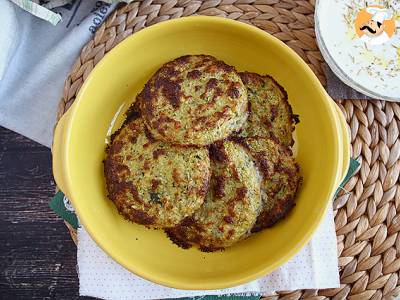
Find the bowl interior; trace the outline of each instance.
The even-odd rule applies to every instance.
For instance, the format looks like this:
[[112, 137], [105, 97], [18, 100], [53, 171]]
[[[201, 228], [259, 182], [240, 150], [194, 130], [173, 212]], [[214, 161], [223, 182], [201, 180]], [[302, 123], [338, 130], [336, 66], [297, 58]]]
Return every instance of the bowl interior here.
[[[249, 281], [271, 271], [289, 259], [304, 246], [323, 216], [340, 172], [338, 157], [338, 133], [331, 107], [327, 104], [322, 87], [312, 73], [295, 53], [277, 40], [254, 27], [220, 18], [192, 17], [161, 23], [141, 31], [127, 39], [108, 54], [96, 67], [83, 86], [71, 111], [71, 123], [68, 140], [66, 163], [72, 201], [85, 228], [99, 245], [113, 258], [128, 269], [141, 276], [164, 285], [185, 289], [213, 289], [232, 286]], [[159, 230], [151, 230], [124, 220], [118, 213], [112, 202], [106, 196], [102, 162], [105, 150], [105, 140], [114, 116], [123, 113], [149, 78], [163, 63], [185, 54], [210, 54], [234, 66], [238, 69], [272, 75], [287, 91], [294, 113], [300, 114], [300, 122], [296, 127], [298, 158], [304, 181], [297, 198], [297, 205], [287, 218], [271, 229], [266, 230], [222, 252], [212, 253], [203, 253], [195, 249], [184, 250], [177, 247]], [[113, 127], [118, 127], [121, 117]]]

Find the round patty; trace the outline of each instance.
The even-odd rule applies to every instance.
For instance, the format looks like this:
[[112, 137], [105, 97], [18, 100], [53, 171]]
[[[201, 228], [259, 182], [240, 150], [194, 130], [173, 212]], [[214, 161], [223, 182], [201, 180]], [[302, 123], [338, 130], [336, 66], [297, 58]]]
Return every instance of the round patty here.
[[254, 137], [252, 138], [246, 138], [237, 140], [238, 143], [243, 145], [248, 151], [257, 166], [261, 176], [261, 190], [263, 205], [263, 209], [257, 220], [251, 232], [257, 232], [261, 230], [272, 226], [287, 215], [291, 209], [295, 206], [295, 196], [303, 178], [299, 175], [299, 167], [295, 160], [289, 147], [281, 145], [271, 139], [260, 137]]
[[206, 200], [202, 206], [194, 215], [187, 218], [180, 224], [167, 232], [172, 241], [184, 248], [188, 248], [194, 244], [199, 246], [201, 250], [209, 252], [228, 247], [240, 240], [248, 236], [262, 208], [259, 177], [255, 166], [251, 158], [243, 147], [232, 142], [219, 142], [212, 145], [210, 149], [212, 177], [209, 191]]
[[147, 126], [155, 138], [167, 142], [183, 145], [208, 145], [214, 142], [225, 138], [241, 128], [247, 118], [247, 111], [248, 105], [246, 89], [234, 68], [211, 56], [202, 55], [182, 56], [162, 66], [148, 82], [139, 97], [142, 101], [142, 112]]
[[249, 116], [239, 136], [248, 137], [257, 136], [273, 138], [279, 140], [282, 145], [289, 146], [293, 145], [292, 133], [294, 129], [292, 109], [289, 103], [286, 91], [271, 77], [267, 75], [263, 76], [255, 73], [246, 72], [238, 73], [247, 89], [249, 103]]
[[210, 176], [210, 162], [207, 148], [183, 147], [175, 146], [154, 140], [146, 130], [142, 119], [131, 118], [113, 137], [113, 141], [107, 152], [104, 168], [107, 187], [109, 197], [115, 204], [121, 214], [126, 218], [134, 222], [152, 227], [168, 227], [176, 225], [186, 217], [193, 214], [202, 204], [207, 193]]

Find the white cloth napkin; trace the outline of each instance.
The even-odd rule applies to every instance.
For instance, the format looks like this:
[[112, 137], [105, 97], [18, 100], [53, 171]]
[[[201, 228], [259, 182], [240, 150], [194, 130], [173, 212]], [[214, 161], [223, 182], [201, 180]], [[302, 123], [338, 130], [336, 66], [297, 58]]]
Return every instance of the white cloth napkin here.
[[[77, 0], [73, 6], [56, 9], [63, 15], [63, 20], [55, 27], [48, 23], [35, 17], [6, 0], [0, 0], [0, 125], [26, 136], [42, 144], [50, 147], [52, 142], [52, 130], [60, 97], [65, 79], [82, 47], [90, 38], [95, 29], [112, 10], [113, 6], [92, 0]], [[324, 221], [310, 243], [291, 261], [270, 275], [248, 284], [226, 290], [210, 291], [181, 291], [160, 286], [142, 279], [130, 273], [116, 263], [99, 249], [83, 229], [79, 229], [78, 261], [80, 288], [80, 294], [109, 299], [144, 299], [178, 297], [211, 294], [244, 293], [270, 293], [276, 290], [284, 290], [308, 288], [333, 288], [339, 286], [339, 277], [337, 265], [337, 251], [332, 209], [330, 209]]]
[[77, 0], [74, 6], [54, 9], [62, 14], [64, 20], [55, 26], [30, 14], [8, 0], [0, 0], [0, 125], [23, 135], [46, 146], [50, 147], [52, 142], [53, 126], [55, 122], [57, 109], [62, 93], [65, 80], [71, 68], [81, 49], [91, 37], [96, 28], [112, 10], [115, 6], [98, 1], [90, 0]]
[[237, 287], [220, 290], [206, 291], [195, 291], [179, 290], [158, 285], [141, 278], [131, 273], [107, 256], [95, 243], [83, 228], [78, 229], [78, 272], [80, 280], [80, 295], [91, 296], [107, 299], [134, 299], [138, 300], [145, 299], [160, 299], [207, 295], [244, 294], [269, 295], [277, 291], [285, 290], [308, 289], [335, 288], [340, 286], [338, 267], [336, 237], [333, 219], [333, 212], [330, 207], [322, 223], [307, 246], [302, 249], [293, 259], [272, 273], [255, 281]]

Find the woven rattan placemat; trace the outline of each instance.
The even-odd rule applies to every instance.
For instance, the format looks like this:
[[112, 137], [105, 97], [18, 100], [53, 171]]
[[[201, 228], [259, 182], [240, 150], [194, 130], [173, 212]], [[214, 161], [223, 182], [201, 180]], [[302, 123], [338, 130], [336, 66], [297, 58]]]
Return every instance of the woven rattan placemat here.
[[[399, 180], [400, 164], [400, 142], [399, 138], [400, 118], [400, 104], [381, 101], [338, 100], [338, 104], [345, 115], [351, 133], [352, 157], [357, 158], [361, 164], [360, 170], [347, 184], [334, 202], [335, 217], [341, 284], [339, 289], [317, 290], [303, 290], [284, 292], [265, 298], [274, 299], [389, 299], [400, 294], [399, 270], [400, 266], [400, 217], [399, 207], [400, 201], [400, 184]], [[58, 120], [74, 101], [77, 93], [90, 72], [106, 53], [128, 36], [146, 27], [165, 20], [193, 15], [206, 15], [226, 17], [255, 25], [283, 41], [300, 55], [314, 71], [324, 85], [325, 77], [323, 71], [323, 60], [315, 41], [313, 12], [315, 1], [295, 0], [222, 0], [195, 1], [187, 0], [145, 0], [118, 7], [98, 29], [93, 38], [82, 50], [73, 67], [66, 81], [62, 98], [59, 106]], [[76, 232], [69, 228], [74, 241], [76, 242]]]

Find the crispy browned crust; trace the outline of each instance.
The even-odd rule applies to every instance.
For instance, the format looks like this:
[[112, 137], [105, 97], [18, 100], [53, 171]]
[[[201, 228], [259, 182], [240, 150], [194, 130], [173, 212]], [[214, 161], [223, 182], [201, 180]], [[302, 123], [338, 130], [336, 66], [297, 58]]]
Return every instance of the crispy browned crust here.
[[133, 196], [134, 200], [140, 203], [143, 203], [139, 196], [136, 188], [133, 182], [126, 180], [130, 175], [130, 171], [128, 167], [123, 164], [122, 157], [118, 155], [120, 154], [123, 146], [123, 143], [119, 141], [115, 141], [115, 139], [120, 133], [124, 126], [130, 126], [132, 130], [131, 140], [134, 142], [139, 134], [140, 130], [139, 126], [134, 122], [129, 123], [129, 120], [133, 120], [137, 117], [132, 113], [125, 121], [123, 126], [110, 137], [112, 142], [106, 150], [106, 158], [104, 161], [104, 172], [108, 196], [115, 204], [119, 213], [129, 220], [138, 224], [149, 225], [153, 223], [154, 219], [144, 212], [131, 208], [125, 201], [121, 201], [121, 197], [118, 196], [124, 193], [129, 193]]
[[[255, 233], [267, 228], [271, 227], [281, 220], [284, 219], [295, 206], [295, 196], [289, 196], [278, 200], [271, 210], [266, 211], [262, 211], [258, 217], [256, 223], [252, 229], [252, 232]], [[300, 186], [301, 179], [298, 184]], [[296, 192], [297, 194], [297, 189]]]
[[229, 160], [229, 159], [225, 150], [223, 146], [223, 141], [219, 141], [209, 146], [209, 154], [211, 159], [217, 162], [223, 162], [227, 163]]
[[[174, 227], [165, 229], [165, 231], [172, 242], [185, 249], [189, 248], [193, 245], [198, 246], [201, 251], [208, 252], [212, 252], [223, 249], [227, 245], [238, 240], [240, 235], [242, 239], [247, 236], [242, 234], [243, 228], [247, 229], [248, 234], [256, 221], [257, 211], [253, 211], [253, 220], [243, 225], [243, 218], [247, 219], [247, 215], [243, 217], [243, 210], [238, 209], [238, 205], [245, 205], [244, 207], [250, 210], [249, 203], [249, 196], [255, 187], [248, 187], [242, 184], [242, 180], [237, 173], [237, 166], [232, 163], [232, 158], [227, 152], [223, 142], [217, 142], [212, 145], [209, 150], [212, 163], [212, 170], [211, 183], [208, 197], [202, 207], [193, 215], [184, 219], [181, 223]], [[221, 201], [220, 205], [224, 207], [224, 212], [217, 212], [210, 208], [209, 204], [216, 201]], [[227, 184], [231, 186], [233, 181], [238, 184], [233, 192], [225, 189]], [[213, 218], [217, 216], [217, 219], [208, 218], [202, 220], [202, 216], [213, 214]], [[223, 168], [224, 172], [218, 171], [219, 168]], [[236, 226], [244, 227], [241, 229]], [[256, 190], [259, 191], [259, 185]]]
[[[261, 188], [265, 190], [268, 199], [274, 203], [272, 207], [265, 207], [258, 217], [256, 223], [251, 232], [257, 232], [272, 226], [288, 215], [295, 205], [295, 198], [302, 181], [299, 166], [295, 161], [291, 150], [289, 147], [279, 144], [277, 140], [258, 137], [249, 138], [233, 137], [231, 139], [245, 148], [252, 157], [262, 176], [262, 183]], [[260, 149], [256, 149], [252, 144], [258, 141], [262, 145], [266, 145]]]
[[141, 117], [141, 113], [140, 108], [141, 98], [139, 94], [135, 102], [132, 104], [126, 113], [126, 119], [124, 123], [128, 122], [128, 121], [136, 119]]
[[184, 248], [182, 249], [187, 249], [191, 248], [194, 244], [198, 245], [200, 251], [205, 252], [214, 252], [225, 248], [221, 247], [208, 244], [204, 246], [201, 233], [203, 230], [201, 226], [197, 223], [193, 217], [188, 217], [183, 220], [180, 224], [174, 227], [164, 229], [165, 232], [170, 240], [179, 247]]
[[178, 246], [184, 249], [188, 249], [192, 247], [192, 243], [196, 241], [199, 242], [199, 236], [195, 235], [189, 233], [192, 228], [198, 228], [198, 230], [201, 230], [193, 217], [194, 216], [190, 216], [185, 218], [181, 223], [174, 227], [170, 228], [166, 228], [165, 231], [170, 240]]
[[246, 72], [240, 72], [239, 75], [241, 77], [242, 81], [245, 85], [249, 85], [251, 84], [257, 87], [262, 88], [262, 86], [265, 82], [267, 80], [271, 80], [279, 89], [282, 92], [283, 96], [283, 100], [288, 106], [288, 110], [290, 110], [290, 115], [292, 115], [292, 112], [290, 104], [288, 102], [288, 96], [286, 91], [272, 76], [268, 75], [262, 75], [255, 73], [244, 71]]
[[[139, 96], [141, 100], [141, 111], [148, 128], [157, 139], [176, 144], [187, 145], [208, 145], [217, 140], [225, 138], [234, 131], [239, 129], [247, 116], [247, 99], [246, 90], [240, 78], [234, 68], [211, 56], [205, 55], [194, 55], [181, 57], [163, 65], [146, 84]], [[186, 86], [188, 82], [194, 86], [192, 91]], [[196, 102], [192, 99], [204, 99]]]
[[[136, 152], [135, 163], [139, 168], [144, 176], [149, 169], [157, 167], [157, 161], [171, 153], [177, 152], [183, 155], [188, 152], [197, 149], [202, 152], [204, 157], [207, 157], [207, 149], [202, 150], [198, 148], [180, 147], [165, 145], [153, 139], [147, 132], [142, 120], [135, 117], [129, 117], [129, 113], [127, 120], [121, 128], [113, 137], [112, 142], [106, 151], [106, 158], [104, 161], [104, 173], [108, 198], [114, 202], [120, 214], [129, 220], [139, 224], [157, 227], [161, 227], [169, 222], [173, 222], [168, 215], [172, 211], [177, 212], [175, 208], [177, 203], [173, 196], [167, 199], [157, 195], [165, 189], [165, 185], [160, 178], [148, 176], [146, 192], [140, 191], [143, 186], [137, 180], [137, 175], [133, 176], [138, 170], [134, 171], [129, 164], [132, 160], [132, 153], [129, 149], [129, 145], [141, 140], [143, 145], [143, 152]], [[185, 193], [185, 199], [195, 206], [188, 214], [189, 205], [180, 210], [183, 212], [183, 218], [192, 213], [201, 205], [208, 191], [209, 171], [205, 169], [203, 173], [197, 172], [191, 180], [199, 184], [196, 186], [191, 186]], [[175, 187], [181, 191], [185, 191], [185, 180], [178, 169], [173, 168], [173, 179], [177, 181]], [[197, 205], [189, 201], [199, 201]], [[160, 219], [161, 213], [165, 216], [162, 220]], [[176, 198], [178, 194], [174, 194]]]
[[[268, 196], [273, 199], [275, 199], [275, 203], [271, 209], [267, 210], [263, 210], [261, 214], [258, 217], [256, 223], [253, 228], [251, 232], [257, 232], [267, 228], [271, 227], [281, 220], [285, 218], [295, 206], [295, 200], [297, 192], [302, 182], [302, 178], [299, 174], [299, 169], [297, 164], [294, 165], [296, 172], [293, 168], [284, 169], [280, 171], [280, 176], [288, 178], [286, 183], [287, 187], [290, 191], [284, 195], [280, 195], [277, 190], [268, 193]], [[276, 189], [279, 189], [278, 185]]]
[[[249, 107], [249, 117], [242, 130], [239, 134], [246, 137], [257, 136], [267, 137], [279, 140], [281, 144], [288, 146], [292, 146], [294, 142], [292, 135], [294, 128], [294, 117], [291, 106], [288, 101], [288, 95], [284, 88], [272, 77], [268, 75], [260, 75], [256, 73], [246, 72], [241, 72], [239, 74], [248, 91]], [[264, 93], [275, 93], [280, 99], [278, 103], [270, 103]], [[283, 119], [283, 122], [277, 122], [278, 119]], [[272, 90], [267, 90], [266, 86], [269, 86]], [[256, 101], [260, 102], [258, 104], [253, 102]], [[259, 106], [262, 100], [263, 105]]]
[[[268, 196], [276, 199], [275, 205], [269, 210], [264, 210], [259, 216], [251, 232], [257, 232], [267, 228], [271, 227], [281, 220], [284, 219], [295, 206], [295, 198], [299, 188], [303, 180], [299, 173], [299, 166], [296, 162], [292, 167], [288, 167], [282, 168], [279, 160], [274, 166], [274, 172], [278, 173], [282, 176], [288, 179], [287, 185], [291, 192], [287, 194], [283, 197], [279, 197], [278, 193], [279, 186], [277, 186], [277, 190], [272, 191]], [[285, 149], [281, 155], [286, 155], [291, 153], [290, 149]]]

